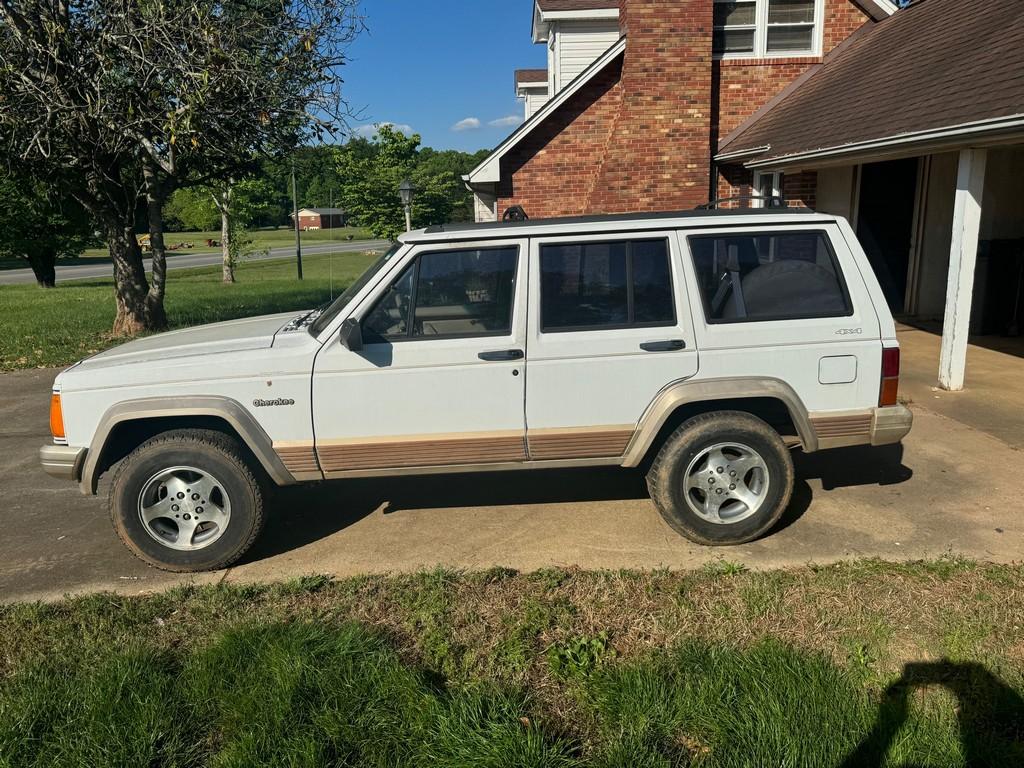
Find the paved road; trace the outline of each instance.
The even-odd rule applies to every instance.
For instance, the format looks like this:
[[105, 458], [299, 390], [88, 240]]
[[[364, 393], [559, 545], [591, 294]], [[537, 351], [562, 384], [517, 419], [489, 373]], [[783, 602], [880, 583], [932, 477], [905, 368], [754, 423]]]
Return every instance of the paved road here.
[[889, 559], [914, 559], [952, 552], [983, 560], [1015, 561], [1024, 555], [1024, 520], [1019, 511], [1024, 483], [1024, 454], [993, 436], [915, 405], [917, 422], [904, 448], [842, 450], [798, 457], [795, 502], [779, 530], [761, 541], [735, 548], [713, 549], [690, 544], [673, 533], [655, 513], [639, 474], [620, 470], [583, 470], [348, 481], [282, 491], [262, 540], [246, 562], [228, 571], [196, 577], [173, 576], [145, 566], [124, 550], [110, 527], [103, 498], [83, 497], [74, 485], [49, 478], [37, 467], [37, 448], [47, 440], [47, 410], [53, 370], [0, 374], [0, 600], [58, 597], [62, 594], [102, 590], [137, 593], [188, 581], [262, 581], [318, 572], [342, 576], [368, 572], [407, 571], [439, 564], [463, 568], [510, 567], [523, 570], [572, 565], [588, 568], [693, 568], [722, 557], [754, 568], [827, 562], [872, 555]]
[[[58, 282], [109, 277], [112, 273], [112, 267], [109, 263], [93, 264], [59, 264], [56, 271]], [[349, 253], [386, 248], [391, 244], [387, 241], [375, 240], [374, 241], [342, 242], [328, 244], [318, 243], [303, 247], [303, 255], [310, 255], [332, 253]], [[222, 264], [221, 253], [173, 253], [168, 255], [167, 263], [170, 270]], [[36, 281], [31, 269], [16, 269], [14, 270], [0, 270], [0, 285], [30, 284]], [[294, 258], [295, 252], [294, 245], [274, 249], [248, 257], [247, 261], [257, 261], [290, 257]], [[151, 270], [151, 259], [146, 258], [145, 265], [147, 272]]]

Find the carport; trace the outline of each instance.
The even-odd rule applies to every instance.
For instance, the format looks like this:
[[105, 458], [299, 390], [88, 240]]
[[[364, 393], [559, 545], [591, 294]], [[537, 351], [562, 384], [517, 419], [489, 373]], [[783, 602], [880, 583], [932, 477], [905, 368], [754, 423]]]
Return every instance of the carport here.
[[952, 0], [921, 0], [851, 38], [723, 141], [716, 159], [721, 165], [738, 164], [761, 173], [812, 172], [817, 178], [815, 208], [847, 217], [854, 225], [896, 317], [923, 329], [941, 329], [937, 382], [944, 390], [963, 390], [967, 373], [969, 339], [1024, 358], [1020, 329], [1024, 315], [1024, 5], [1017, 0], [995, 0], [981, 5]]

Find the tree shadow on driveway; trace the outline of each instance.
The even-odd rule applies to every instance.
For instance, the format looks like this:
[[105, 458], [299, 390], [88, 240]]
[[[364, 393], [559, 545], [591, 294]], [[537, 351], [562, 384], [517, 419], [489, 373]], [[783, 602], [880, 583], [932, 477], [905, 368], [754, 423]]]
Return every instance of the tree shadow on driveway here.
[[[380, 510], [387, 515], [406, 511], [620, 501], [645, 501], [650, 498], [642, 471], [612, 467], [349, 479], [283, 488], [275, 491], [266, 530], [245, 563], [288, 552], [337, 533]], [[883, 448], [852, 448], [807, 455], [795, 452], [796, 478], [792, 501], [780, 521], [768, 535], [787, 528], [800, 519], [813, 502], [813, 490], [806, 480], [820, 478], [825, 490], [852, 485], [887, 485], [908, 480], [912, 470], [902, 465], [902, 446], [890, 446]]]

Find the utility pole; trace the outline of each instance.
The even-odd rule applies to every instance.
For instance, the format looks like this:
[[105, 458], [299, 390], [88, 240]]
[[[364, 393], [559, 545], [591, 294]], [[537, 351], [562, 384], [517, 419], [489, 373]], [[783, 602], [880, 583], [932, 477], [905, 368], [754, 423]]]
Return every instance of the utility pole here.
[[301, 281], [303, 277], [299, 212], [297, 201], [297, 192], [294, 157], [292, 163], [291, 175], [293, 198], [293, 211], [295, 232], [297, 268], [298, 279]]

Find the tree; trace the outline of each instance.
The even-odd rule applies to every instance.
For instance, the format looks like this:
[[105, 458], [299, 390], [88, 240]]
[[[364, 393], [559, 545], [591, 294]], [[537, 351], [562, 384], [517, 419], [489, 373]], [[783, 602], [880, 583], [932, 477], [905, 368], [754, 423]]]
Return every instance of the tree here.
[[[166, 276], [162, 211], [169, 195], [178, 187], [241, 177], [256, 166], [258, 157], [287, 154], [303, 140], [339, 129], [348, 113], [341, 92], [345, 48], [362, 28], [353, 0], [0, 0], [0, 143], [11, 166], [35, 173], [68, 190], [90, 213], [104, 231], [114, 265], [117, 311], [113, 332], [129, 334], [166, 325], [163, 303]], [[148, 281], [133, 228], [139, 208], [145, 212], [153, 251], [152, 279]]]
[[404, 212], [397, 191], [402, 179], [409, 178], [417, 187], [412, 211], [414, 226], [437, 224], [455, 220], [472, 220], [472, 198], [461, 177], [476, 165], [478, 156], [454, 151], [438, 151], [428, 148], [420, 149], [420, 135], [406, 136], [389, 125], [380, 125], [374, 140], [355, 139], [333, 150], [339, 178], [343, 181], [340, 198], [347, 213], [378, 237], [393, 239], [405, 230]]
[[74, 200], [68, 200], [37, 180], [16, 178], [0, 173], [0, 256], [26, 258], [40, 287], [54, 288], [56, 278], [55, 267], [58, 258], [77, 256], [95, 240], [87, 214]]

